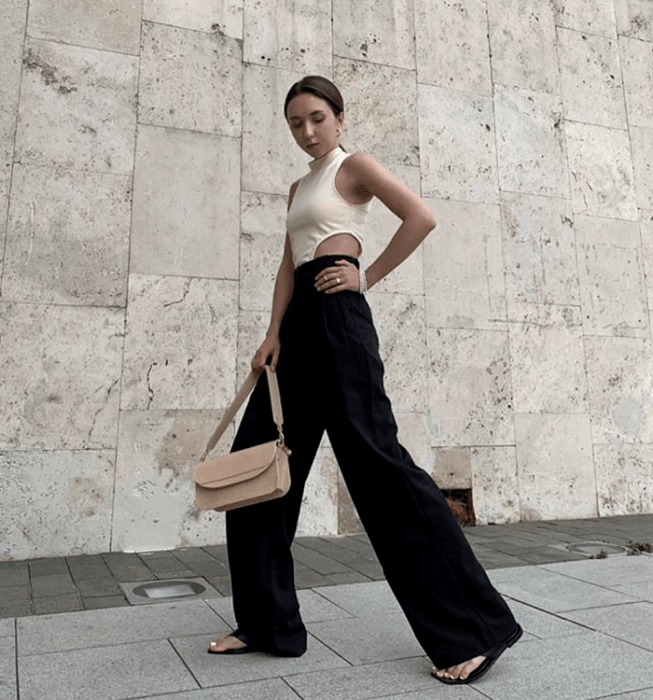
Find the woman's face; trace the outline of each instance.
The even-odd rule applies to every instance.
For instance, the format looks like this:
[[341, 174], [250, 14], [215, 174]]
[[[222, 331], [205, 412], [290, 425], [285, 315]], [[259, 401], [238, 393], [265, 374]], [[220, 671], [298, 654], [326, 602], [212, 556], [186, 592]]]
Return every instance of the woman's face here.
[[287, 118], [293, 137], [301, 149], [314, 158], [320, 158], [338, 146], [344, 118], [344, 113], [336, 116], [328, 102], [310, 93], [301, 93], [290, 100], [287, 110]]

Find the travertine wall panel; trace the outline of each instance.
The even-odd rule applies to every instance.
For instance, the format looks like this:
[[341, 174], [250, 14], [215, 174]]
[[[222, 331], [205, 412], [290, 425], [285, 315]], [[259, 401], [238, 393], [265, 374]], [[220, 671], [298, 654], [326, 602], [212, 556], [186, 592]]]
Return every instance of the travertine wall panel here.
[[490, 95], [492, 91], [486, 5], [485, 0], [468, 0], [464, 2], [441, 2], [435, 3], [430, 0], [415, 0], [417, 69], [420, 83]]
[[339, 56], [410, 69], [415, 69], [415, 28], [413, 0], [360, 0], [354, 4], [346, 0], [333, 0], [334, 53]]
[[430, 396], [431, 439], [434, 446], [450, 446], [499, 445], [514, 444], [512, 397], [508, 333], [504, 332], [429, 328], [427, 332], [430, 365], [428, 375], [428, 385]]
[[577, 30], [612, 36], [616, 35], [615, 13], [613, 0], [554, 0], [556, 23], [559, 27], [564, 27]]
[[501, 236], [500, 212], [498, 205], [429, 199], [428, 203], [436, 214], [438, 226], [436, 235], [431, 236], [424, 242], [424, 279], [426, 295], [426, 319], [429, 326], [437, 328], [476, 328], [492, 330], [506, 328], [505, 293]]
[[586, 345], [588, 380], [593, 437], [595, 444], [610, 444], [619, 445], [623, 443], [653, 443], [653, 344], [650, 339], [588, 337], [585, 341]]
[[[275, 276], [283, 252], [288, 189], [308, 171], [307, 158], [295, 145], [281, 109], [288, 88], [308, 72], [334, 77], [346, 98], [344, 148], [371, 154], [431, 206], [439, 225], [413, 255], [373, 289], [370, 297], [401, 441], [420, 465], [446, 488], [470, 488], [478, 522], [653, 512], [653, 168], [653, 5], [651, 0], [374, 0], [315, 3], [305, 0], [105, 0], [4, 0], [0, 36], [0, 390], [5, 419], [0, 425], [0, 531], [8, 534], [0, 559], [128, 549], [148, 550], [225, 541], [224, 515], [196, 512], [190, 475], [202, 447], [243, 379], [268, 327]], [[361, 531], [361, 525], [325, 437], [307, 485], [298, 533], [319, 535]], [[366, 230], [363, 264], [369, 267], [396, 232], [400, 219], [376, 201]], [[39, 513], [39, 527], [21, 526], [17, 513]], [[229, 450], [233, 429], [219, 448]]]
[[143, 19], [154, 22], [203, 31], [217, 31], [228, 36], [239, 39], [243, 39], [243, 8], [244, 0], [224, 0], [218, 3], [213, 0], [143, 0]]
[[124, 306], [126, 301], [131, 205], [131, 180], [128, 176], [16, 165], [13, 172], [12, 198], [5, 253], [5, 272], [2, 282], [2, 296], [8, 300], [25, 302], [76, 304], [99, 306]]
[[0, 375], [2, 379], [3, 411], [4, 419], [0, 424], [0, 448], [9, 448], [54, 450], [115, 449], [123, 337], [123, 314], [117, 309], [2, 303], [0, 307]]
[[568, 119], [622, 129], [626, 127], [626, 117], [617, 39], [592, 35], [564, 29], [558, 29], [558, 47], [561, 75], [561, 90], [565, 105], [565, 115]]
[[650, 328], [648, 314], [648, 304], [642, 259], [640, 232], [638, 222], [582, 217], [576, 217], [576, 238], [578, 245], [579, 277], [581, 288], [584, 333], [591, 335], [613, 335], [650, 338]]
[[371, 63], [335, 58], [334, 63], [334, 80], [343, 87], [343, 95], [347, 109], [348, 126], [343, 136], [343, 145], [348, 151], [362, 150], [372, 154], [390, 167], [395, 164], [416, 166], [420, 164], [419, 149], [416, 79], [416, 72]]
[[34, 37], [70, 44], [129, 54], [138, 54], [140, 41], [141, 0], [104, 0], [98, 3], [90, 3], [85, 0], [31, 0], [30, 5], [28, 32]]
[[26, 46], [16, 142], [16, 157], [19, 162], [119, 174], [131, 174], [133, 166], [134, 138], [136, 125], [135, 104], [137, 88], [138, 61], [135, 57], [44, 41], [30, 40]]
[[585, 372], [585, 359], [580, 311], [577, 307], [547, 306], [536, 307], [523, 319], [523, 323], [512, 323], [510, 327], [510, 345], [514, 407], [515, 413], [587, 413], [587, 384]]
[[[575, 236], [570, 201], [566, 199], [504, 193], [502, 203], [503, 259], [505, 272], [506, 294], [510, 316], [514, 320], [521, 320], [520, 305], [547, 304], [578, 305], [580, 298], [579, 294]], [[522, 311], [528, 313], [528, 308]]]
[[653, 102], [653, 45], [650, 43], [620, 36], [621, 61], [623, 69], [625, 94], [629, 125], [653, 128], [653, 110], [650, 106]]
[[135, 170], [131, 248], [131, 272], [143, 274], [192, 276], [236, 280], [238, 276], [239, 246], [240, 142], [235, 139], [190, 131], [140, 126]]
[[236, 357], [237, 313], [237, 282], [192, 278], [131, 275], [130, 279], [121, 400], [121, 409], [207, 409], [230, 404], [232, 397]]
[[562, 104], [560, 98], [549, 94], [497, 86], [495, 96], [496, 123], [500, 187], [506, 191], [564, 197], [569, 196], [567, 163], [562, 122]]
[[638, 217], [629, 138], [627, 132], [589, 124], [567, 122], [566, 129], [570, 170], [573, 208], [575, 213], [594, 216], [636, 220]]
[[304, 73], [330, 73], [332, 64], [331, 9], [327, 3], [316, 3], [309, 0], [283, 0], [273, 3], [262, 0], [251, 0], [245, 4], [244, 19], [244, 40], [245, 53], [244, 58], [248, 63], [274, 67]]
[[241, 87], [242, 57], [241, 42], [219, 33], [201, 32], [144, 21], [143, 28], [139, 96], [139, 119], [141, 123], [217, 134], [237, 138], [241, 135]]
[[592, 437], [588, 417], [581, 415], [520, 414], [515, 416], [516, 443], [518, 465], [521, 520], [540, 520], [560, 517], [573, 518], [595, 517], [597, 513], [596, 498], [596, 483], [592, 453]]
[[112, 493], [115, 467], [113, 450], [92, 450], [80, 451], [0, 450], [0, 470], [2, 474], [2, 501], [3, 535], [0, 545], [0, 559], [17, 559], [61, 556], [108, 551], [111, 543]]
[[[195, 493], [191, 475], [221, 414], [214, 410], [151, 410], [122, 410], [120, 421], [120, 439], [117, 452], [116, 483], [114, 513], [114, 547], [119, 551], [134, 551], [153, 550], [196, 545], [224, 537], [224, 516], [212, 511], [198, 511], [194, 505]], [[225, 454], [233, 437], [233, 430], [229, 430], [212, 455]]]
[[419, 142], [422, 173], [422, 196], [493, 203], [498, 200], [498, 189], [496, 163], [496, 142], [494, 134], [494, 112], [491, 99], [428, 85], [418, 85], [420, 138]]
[[470, 457], [472, 477], [474, 506], [478, 524], [516, 522], [521, 519], [520, 502], [520, 491], [515, 448], [511, 446], [497, 446], [493, 447], [475, 447], [470, 450]]
[[556, 92], [558, 85], [558, 69], [556, 53], [556, 33], [553, 6], [549, 0], [488, 0], [487, 5], [488, 11], [492, 75], [495, 83], [546, 92]]

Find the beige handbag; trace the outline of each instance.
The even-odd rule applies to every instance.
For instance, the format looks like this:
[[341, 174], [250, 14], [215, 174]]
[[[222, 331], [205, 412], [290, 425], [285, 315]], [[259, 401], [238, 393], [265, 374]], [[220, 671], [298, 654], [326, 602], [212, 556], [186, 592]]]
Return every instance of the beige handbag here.
[[196, 505], [199, 509], [211, 509], [225, 511], [281, 497], [287, 493], [290, 487], [290, 476], [288, 460], [291, 451], [285, 446], [282, 428], [283, 418], [278, 385], [276, 374], [266, 366], [267, 378], [273, 417], [278, 429], [278, 439], [208, 460], [207, 456], [217, 443], [256, 384], [261, 372], [252, 371], [215, 430], [195, 471]]

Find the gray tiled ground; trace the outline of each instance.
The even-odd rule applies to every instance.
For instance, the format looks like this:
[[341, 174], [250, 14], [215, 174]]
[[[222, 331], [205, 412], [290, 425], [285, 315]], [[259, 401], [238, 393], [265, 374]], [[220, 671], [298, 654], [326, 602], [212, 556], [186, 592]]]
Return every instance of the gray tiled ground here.
[[[653, 556], [612, 556], [594, 561], [575, 554], [566, 562], [550, 544], [606, 539], [620, 543], [653, 540], [653, 517], [494, 526], [467, 530], [467, 535], [484, 560], [504, 563], [489, 574], [509, 601], [526, 634], [479, 683], [471, 687], [446, 687], [433, 680], [428, 673], [431, 664], [415, 641], [386, 582], [380, 579], [378, 566], [365, 535], [347, 538], [307, 538], [299, 543], [298, 570], [305, 584], [313, 580], [315, 588], [299, 590], [301, 609], [309, 631], [309, 652], [299, 659], [280, 659], [262, 653], [222, 657], [205, 653], [209, 641], [234, 623], [230, 597], [130, 606], [119, 596], [105, 594], [124, 576], [138, 582], [188, 572], [229, 586], [224, 546], [199, 548], [145, 555], [120, 554], [0, 564], [0, 656], [0, 700], [210, 700], [643, 700], [653, 700]], [[65, 604], [68, 595], [81, 606], [110, 605], [105, 609], [35, 615], [41, 605], [46, 612]], [[6, 616], [7, 609], [26, 609], [27, 617]], [[338, 578], [360, 582], [332, 585]]]

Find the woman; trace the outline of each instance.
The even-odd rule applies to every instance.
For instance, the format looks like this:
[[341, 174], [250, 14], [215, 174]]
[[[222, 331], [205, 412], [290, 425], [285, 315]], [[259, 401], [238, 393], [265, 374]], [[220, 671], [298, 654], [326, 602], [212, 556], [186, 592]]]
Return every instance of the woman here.
[[[427, 204], [363, 152], [348, 155], [338, 146], [345, 118], [342, 97], [333, 83], [319, 76], [308, 76], [291, 87], [285, 102], [285, 116], [297, 145], [312, 157], [309, 173], [290, 187], [284, 255], [276, 279], [269, 331], [252, 361], [253, 368], [262, 369], [267, 362], [277, 373], [283, 403], [285, 440], [291, 449], [291, 489], [284, 498], [228, 512], [227, 535], [237, 630], [210, 643], [209, 653], [241, 654], [259, 650], [282, 656], [299, 656], [306, 650], [306, 633], [295, 594], [290, 546], [295, 534], [305, 481], [325, 429], [359, 514], [382, 565], [388, 581], [422, 646], [436, 665], [431, 674], [445, 683], [470, 683], [484, 674], [498, 656], [521, 636], [521, 629], [477, 562], [438, 488], [397, 441], [397, 427], [383, 387], [383, 366], [378, 353], [378, 341], [364, 293], [409, 256], [436, 225]], [[375, 196], [403, 222], [383, 252], [364, 272], [359, 266], [365, 220]], [[237, 450], [276, 438], [265, 378], [254, 389], [232, 449]]]

